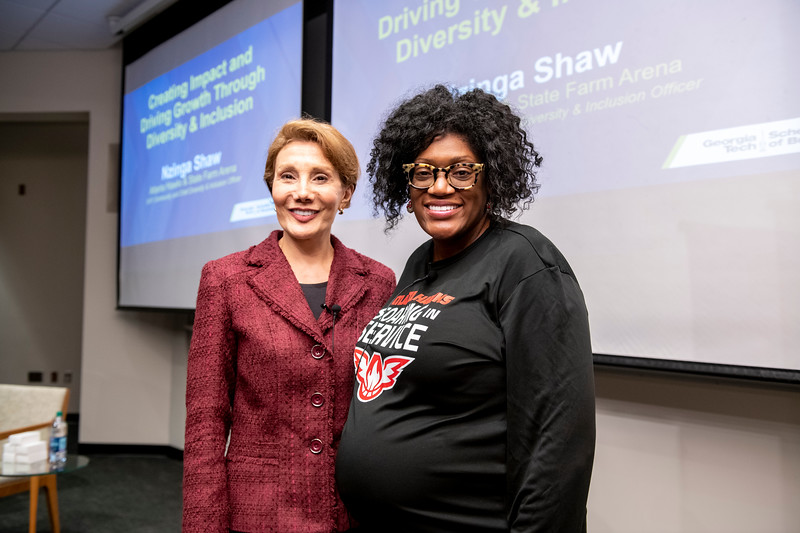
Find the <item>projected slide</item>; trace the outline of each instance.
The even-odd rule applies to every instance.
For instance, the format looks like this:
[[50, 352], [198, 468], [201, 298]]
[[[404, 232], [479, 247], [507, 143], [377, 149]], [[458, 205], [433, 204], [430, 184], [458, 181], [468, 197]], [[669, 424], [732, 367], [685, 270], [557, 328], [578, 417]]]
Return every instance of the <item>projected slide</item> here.
[[261, 223], [274, 212], [267, 188], [255, 178], [263, 173], [264, 155], [270, 138], [285, 120], [298, 115], [300, 65], [295, 62], [300, 53], [301, 41], [297, 22], [288, 24], [286, 19], [297, 19], [300, 5], [262, 22], [126, 95], [122, 175], [132, 178], [123, 181], [122, 247]]
[[[750, 1], [654, 2], [563, 0], [501, 2], [442, 0], [378, 2], [340, 0], [336, 2], [333, 114], [336, 123], [359, 138], [363, 156], [375, 128], [374, 119], [383, 115], [400, 96], [417, 87], [441, 81], [465, 89], [479, 87], [490, 91], [525, 114], [534, 137], [545, 153], [548, 168], [557, 168], [560, 176], [542, 187], [543, 196], [728, 175], [728, 168], [694, 168], [689, 172], [669, 172], [665, 170], [768, 158], [749, 168], [788, 169], [798, 164], [781, 156], [800, 153], [800, 76], [790, 53], [800, 40], [788, 26], [799, 10], [793, 2], [775, 0], [756, 4]], [[617, 165], [614, 180], [600, 179], [610, 167]], [[349, 102], [357, 102], [359, 113], [349, 111]]]
[[269, 4], [242, 0], [232, 3], [199, 24], [157, 48], [126, 68], [122, 143], [120, 235], [120, 301], [122, 305], [185, 308], [193, 307], [200, 270], [206, 261], [260, 241], [268, 233], [262, 226], [275, 220], [273, 203], [262, 178], [268, 145], [283, 122], [299, 116], [301, 88], [302, 3], [282, 1]]
[[[791, 0], [626, 1], [552, 0], [411, 0], [401, 1], [335, 0], [332, 120], [354, 143], [364, 164], [380, 121], [398, 100], [436, 82], [466, 90], [477, 86], [493, 93], [523, 114], [532, 139], [544, 158], [539, 199], [521, 220], [542, 229], [565, 252], [579, 276], [589, 306], [595, 353], [800, 370], [800, 336], [794, 326], [800, 319], [800, 248], [800, 222], [786, 195], [800, 198], [800, 63], [794, 57], [800, 43], [800, 4]], [[407, 254], [426, 237], [405, 220], [388, 248], [380, 246], [380, 222], [360, 231], [370, 253], [399, 271]], [[356, 212], [365, 219], [373, 209], [365, 186]]]

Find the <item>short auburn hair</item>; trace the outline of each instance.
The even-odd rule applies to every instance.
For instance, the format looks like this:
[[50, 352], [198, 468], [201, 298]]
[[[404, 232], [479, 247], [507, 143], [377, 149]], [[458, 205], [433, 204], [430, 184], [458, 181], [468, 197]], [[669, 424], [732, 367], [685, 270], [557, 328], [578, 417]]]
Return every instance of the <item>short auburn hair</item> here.
[[345, 188], [351, 185], [355, 188], [360, 172], [360, 167], [354, 147], [338, 130], [329, 124], [312, 118], [303, 118], [290, 121], [284, 124], [269, 148], [265, 169], [264, 179], [271, 192], [275, 171], [275, 162], [280, 151], [291, 142], [296, 141], [314, 142], [319, 145], [324, 155], [330, 162], [339, 175]]

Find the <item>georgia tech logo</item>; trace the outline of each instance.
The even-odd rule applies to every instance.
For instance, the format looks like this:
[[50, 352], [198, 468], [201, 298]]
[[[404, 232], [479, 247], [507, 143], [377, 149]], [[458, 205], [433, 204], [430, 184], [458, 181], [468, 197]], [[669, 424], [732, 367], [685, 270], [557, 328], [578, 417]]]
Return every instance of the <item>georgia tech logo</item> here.
[[380, 353], [375, 352], [370, 356], [368, 352], [356, 347], [354, 353], [354, 364], [356, 368], [356, 378], [358, 382], [357, 396], [360, 401], [367, 402], [377, 398], [384, 390], [391, 389], [396, 383], [397, 378], [404, 368], [414, 360], [413, 358], [397, 355], [382, 358]]

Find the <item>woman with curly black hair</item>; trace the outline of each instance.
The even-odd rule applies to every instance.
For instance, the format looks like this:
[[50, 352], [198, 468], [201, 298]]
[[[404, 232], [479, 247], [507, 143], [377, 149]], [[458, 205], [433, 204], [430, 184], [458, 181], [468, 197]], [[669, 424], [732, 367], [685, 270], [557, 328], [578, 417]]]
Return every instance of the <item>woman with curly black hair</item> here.
[[576, 277], [559, 250], [537, 230], [504, 218], [529, 205], [538, 186], [535, 171], [542, 161], [511, 108], [479, 89], [461, 94], [440, 85], [402, 102], [388, 117], [373, 145], [368, 171], [372, 179], [376, 208], [385, 211], [388, 231], [398, 223], [404, 205], [431, 238], [411, 255], [391, 299], [362, 332], [353, 355], [356, 375], [353, 398], [337, 458], [337, 482], [346, 505], [365, 531], [464, 532], [584, 532], [587, 497], [593, 461], [595, 436], [593, 369], [586, 308]]

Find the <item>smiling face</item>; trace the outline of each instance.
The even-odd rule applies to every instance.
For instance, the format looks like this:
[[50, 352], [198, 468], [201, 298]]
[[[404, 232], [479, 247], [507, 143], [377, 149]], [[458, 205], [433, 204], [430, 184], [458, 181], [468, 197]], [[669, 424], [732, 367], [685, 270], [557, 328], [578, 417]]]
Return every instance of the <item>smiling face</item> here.
[[[488, 195], [484, 173], [479, 173], [476, 185], [466, 190], [455, 189], [448, 183], [443, 172], [439, 172], [432, 186], [426, 190], [410, 189], [410, 196], [415, 216], [422, 229], [433, 238], [433, 260], [440, 260], [451, 256], [463, 250], [478, 238], [489, 227], [489, 218], [486, 208]], [[431, 144], [417, 156], [413, 162], [430, 164], [439, 169], [456, 163], [481, 163], [464, 138], [455, 134], [445, 134], [435, 138]]]
[[292, 141], [280, 150], [275, 160], [275, 172], [271, 191], [279, 223], [284, 231], [283, 239], [288, 239], [293, 245], [305, 247], [330, 245], [331, 226], [339, 209], [347, 207], [354, 190], [353, 186], [345, 187], [337, 171], [325, 156], [317, 143], [305, 141]]

